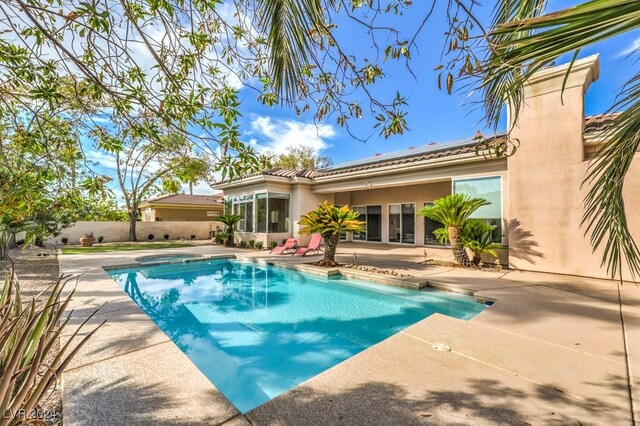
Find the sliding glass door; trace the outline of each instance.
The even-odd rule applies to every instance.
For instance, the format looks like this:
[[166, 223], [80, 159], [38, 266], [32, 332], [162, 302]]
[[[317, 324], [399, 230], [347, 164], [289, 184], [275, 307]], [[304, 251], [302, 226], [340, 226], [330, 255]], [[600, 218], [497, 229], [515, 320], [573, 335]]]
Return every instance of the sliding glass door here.
[[352, 209], [360, 213], [358, 220], [365, 222], [365, 231], [358, 233], [353, 233], [353, 241], [381, 241], [381, 236], [382, 232], [381, 227], [382, 223], [381, 211], [382, 209], [380, 205], [375, 206], [356, 206]]
[[412, 244], [415, 244], [415, 204], [411, 203], [412, 204], [405, 204], [389, 205], [389, 242]]

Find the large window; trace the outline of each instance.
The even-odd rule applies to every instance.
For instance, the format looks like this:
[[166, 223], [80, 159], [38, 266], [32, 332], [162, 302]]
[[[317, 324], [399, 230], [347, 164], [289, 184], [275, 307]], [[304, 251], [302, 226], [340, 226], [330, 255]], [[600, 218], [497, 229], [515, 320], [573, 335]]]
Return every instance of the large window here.
[[256, 195], [256, 232], [261, 233], [267, 233], [267, 193], [260, 193]]
[[241, 216], [241, 220], [236, 224], [236, 230], [243, 232], [253, 232], [253, 195], [246, 195], [244, 196], [240, 196], [235, 199], [233, 203], [233, 214]]
[[290, 195], [288, 194], [284, 194], [268, 193], [268, 213], [267, 217], [268, 223], [268, 232], [273, 233], [287, 233], [290, 229], [289, 203]]
[[484, 220], [491, 225], [496, 226], [496, 228], [493, 232], [493, 237], [494, 241], [500, 242], [502, 238], [502, 201], [501, 178], [500, 176], [489, 177], [455, 180], [453, 183], [453, 192], [467, 194], [471, 196], [483, 198], [490, 202], [489, 205], [481, 207], [472, 214], [471, 218]]
[[415, 204], [401, 204], [399, 205], [389, 205], [389, 242], [394, 242], [411, 244], [415, 244]]
[[[432, 233], [443, 226], [441, 223], [427, 217], [424, 217], [424, 233], [425, 231], [424, 239], [424, 243], [428, 245], [440, 244]], [[434, 203], [432, 202], [424, 203], [424, 207], [433, 207]]]
[[353, 210], [360, 213], [358, 220], [365, 222], [365, 230], [362, 232], [353, 234], [353, 240], [364, 241], [381, 241], [381, 233], [382, 235], [381, 226], [381, 213], [382, 207], [378, 205], [374, 206], [359, 206], [353, 207]]
[[245, 232], [272, 233], [285, 233], [290, 232], [291, 227], [290, 222], [290, 194], [267, 193], [249, 194], [225, 198], [225, 205], [229, 204], [231, 213], [239, 215], [241, 219], [235, 227], [237, 231]]

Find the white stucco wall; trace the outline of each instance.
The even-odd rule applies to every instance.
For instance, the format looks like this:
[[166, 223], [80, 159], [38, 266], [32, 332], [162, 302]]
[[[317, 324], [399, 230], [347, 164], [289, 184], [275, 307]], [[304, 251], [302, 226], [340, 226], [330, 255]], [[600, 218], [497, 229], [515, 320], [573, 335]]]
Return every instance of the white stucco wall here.
[[[154, 234], [154, 241], [164, 241], [163, 234], [169, 234], [169, 240], [184, 239], [189, 239], [190, 235], [195, 234], [197, 239], [207, 239], [211, 230], [215, 230], [217, 226], [224, 228], [223, 224], [219, 222], [189, 221], [163, 221], [159, 222], [137, 222], [136, 231], [138, 240], [143, 241], [148, 240], [148, 234]], [[92, 232], [97, 239], [100, 235], [104, 237], [104, 242], [121, 242], [128, 241], [129, 222], [115, 221], [103, 221], [99, 222], [91, 221], [83, 221], [75, 223], [72, 227], [62, 230], [61, 234], [55, 237], [49, 237], [45, 243], [52, 244], [57, 240], [59, 244], [64, 236], [69, 239], [69, 244], [79, 244], [79, 239], [87, 233]]]

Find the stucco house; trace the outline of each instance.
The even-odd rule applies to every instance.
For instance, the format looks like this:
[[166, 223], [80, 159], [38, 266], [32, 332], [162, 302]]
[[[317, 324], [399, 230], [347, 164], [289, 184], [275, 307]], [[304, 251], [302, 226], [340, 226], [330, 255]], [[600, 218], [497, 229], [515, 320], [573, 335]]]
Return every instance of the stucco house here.
[[[519, 141], [517, 152], [509, 157], [484, 156], [476, 152], [476, 137], [452, 142], [430, 144], [402, 151], [379, 155], [315, 171], [271, 170], [219, 184], [216, 188], [225, 191], [225, 202], [232, 211], [243, 216], [236, 233], [237, 239], [256, 239], [266, 243], [299, 234], [298, 218], [326, 200], [337, 205], [348, 205], [359, 211], [366, 224], [366, 233], [343, 236], [345, 240], [416, 246], [436, 244], [431, 231], [439, 225], [416, 215], [417, 211], [434, 200], [452, 193], [465, 193], [486, 198], [491, 204], [478, 210], [474, 216], [497, 226], [497, 236], [508, 249], [508, 263], [512, 268], [600, 277], [607, 275], [600, 267], [601, 253], [593, 253], [581, 224], [583, 200], [589, 185], [582, 186], [589, 160], [602, 141], [602, 129], [612, 117], [606, 116], [584, 117], [584, 100], [588, 87], [599, 77], [599, 64], [597, 54], [575, 62], [562, 90], [568, 65], [540, 70], [525, 87], [525, 99], [517, 127], [511, 129], [511, 137]], [[640, 192], [640, 156], [636, 155], [625, 185], [628, 206], [637, 205], [637, 196]], [[640, 236], [640, 212], [634, 208], [628, 211], [632, 235]], [[493, 143], [500, 142], [506, 136], [499, 134], [488, 139]]]
[[179, 194], [170, 194], [147, 200], [139, 205], [142, 222], [155, 221], [215, 221], [219, 216], [223, 215], [223, 199], [222, 195], [201, 195]]

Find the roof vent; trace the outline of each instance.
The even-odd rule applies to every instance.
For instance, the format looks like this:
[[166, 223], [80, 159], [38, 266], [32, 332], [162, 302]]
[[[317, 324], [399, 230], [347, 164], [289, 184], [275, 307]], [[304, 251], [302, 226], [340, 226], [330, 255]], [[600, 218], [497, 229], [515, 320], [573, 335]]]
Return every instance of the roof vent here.
[[432, 146], [438, 144], [436, 142], [432, 142], [428, 144], [428, 146]]
[[381, 156], [383, 154], [379, 153], [375, 153], [376, 158], [377, 156]]
[[412, 150], [415, 149], [415, 146], [412, 146], [408, 148], [408, 150]]

